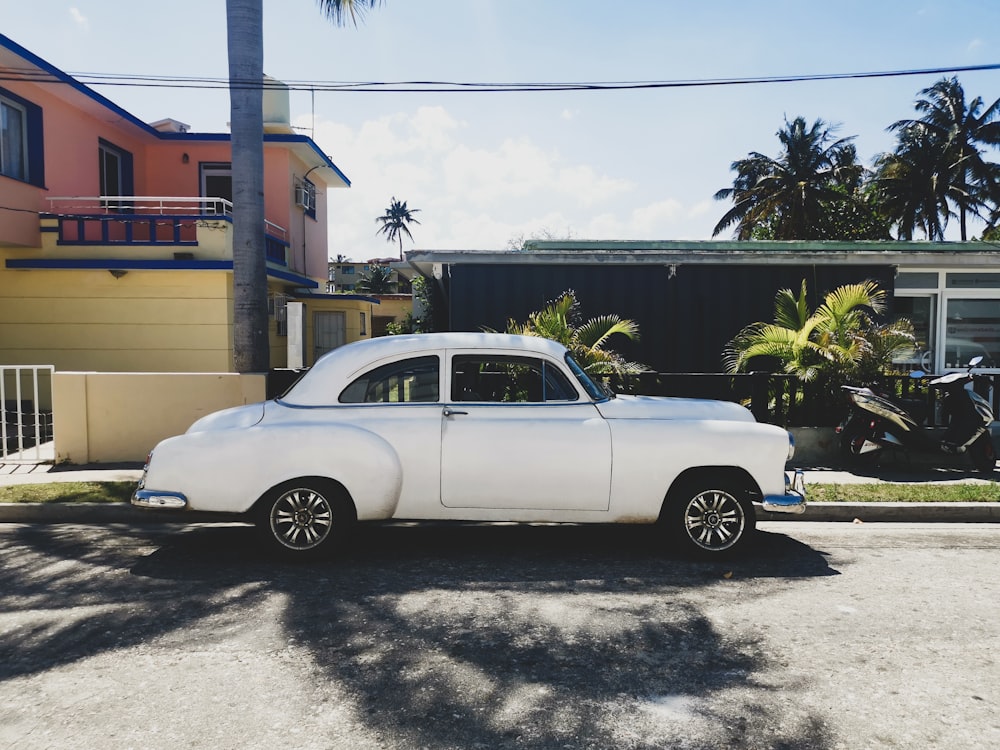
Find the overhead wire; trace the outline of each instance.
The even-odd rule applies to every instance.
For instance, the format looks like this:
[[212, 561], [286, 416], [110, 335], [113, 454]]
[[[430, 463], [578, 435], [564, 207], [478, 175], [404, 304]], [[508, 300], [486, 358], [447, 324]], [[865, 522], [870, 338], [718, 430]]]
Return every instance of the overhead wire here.
[[[209, 77], [89, 72], [69, 73], [78, 83], [95, 86], [210, 89], [280, 88], [299, 91], [351, 93], [506, 93], [636, 90], [753, 85], [936, 75], [999, 70], [1000, 63], [989, 64], [879, 71], [671, 80], [550, 82], [505, 82], [413, 81], [320, 81], [298, 80], [275, 82]], [[0, 72], [0, 80], [40, 83], [64, 83], [60, 78], [35, 68], [7, 68]]]

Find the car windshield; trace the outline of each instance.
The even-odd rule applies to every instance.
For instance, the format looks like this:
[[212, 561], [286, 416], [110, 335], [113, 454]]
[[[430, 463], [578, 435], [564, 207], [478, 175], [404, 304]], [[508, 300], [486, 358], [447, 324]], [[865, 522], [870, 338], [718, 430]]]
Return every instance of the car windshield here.
[[596, 400], [602, 400], [615, 397], [615, 394], [609, 386], [595, 381], [588, 375], [568, 352], [565, 357], [567, 364], [582, 386], [589, 396]]

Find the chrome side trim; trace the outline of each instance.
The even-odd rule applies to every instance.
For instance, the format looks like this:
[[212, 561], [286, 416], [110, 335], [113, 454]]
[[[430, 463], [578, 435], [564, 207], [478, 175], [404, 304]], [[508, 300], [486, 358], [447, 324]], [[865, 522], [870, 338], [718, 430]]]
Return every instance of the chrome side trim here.
[[187, 498], [182, 493], [138, 489], [133, 494], [131, 500], [131, 504], [137, 507], [157, 509], [173, 509], [178, 510], [186, 508], [188, 504]]

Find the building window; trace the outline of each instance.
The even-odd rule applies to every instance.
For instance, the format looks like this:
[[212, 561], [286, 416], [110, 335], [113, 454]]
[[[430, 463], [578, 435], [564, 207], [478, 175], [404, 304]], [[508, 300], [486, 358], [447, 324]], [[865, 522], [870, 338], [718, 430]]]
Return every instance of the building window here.
[[134, 192], [132, 181], [132, 157], [130, 153], [116, 147], [103, 139], [99, 139], [99, 193], [102, 199], [101, 207], [112, 210], [128, 210], [132, 207], [130, 203], [114, 201], [108, 198], [120, 196], [131, 196]]
[[0, 174], [23, 181], [28, 181], [28, 160], [27, 113], [24, 107], [4, 97], [0, 97]]
[[1000, 305], [996, 299], [950, 298], [947, 303], [947, 313], [944, 343], [945, 357], [945, 368], [964, 368], [974, 357], [982, 357], [981, 367], [996, 368], [1000, 362]]
[[346, 275], [354, 275], [356, 269], [352, 266], [346, 266], [342, 268], [342, 273]]
[[280, 337], [286, 337], [288, 333], [287, 308], [287, 298], [283, 295], [275, 295], [272, 299], [273, 311], [273, 316], [275, 320], [276, 328], [276, 335]]
[[315, 218], [316, 214], [316, 188], [314, 183], [307, 179], [303, 179], [296, 184], [295, 191], [295, 204], [302, 207], [306, 215]]
[[367, 336], [367, 322], [366, 313], [362, 312], [360, 315], [360, 336]]
[[1000, 272], [940, 269], [935, 271], [900, 272], [896, 280], [893, 305], [895, 313], [912, 320], [917, 338], [917, 346], [912, 355], [898, 361], [902, 365], [929, 372], [964, 368], [973, 357], [983, 357], [981, 367], [1000, 370]]
[[215, 163], [209, 162], [199, 164], [200, 196], [203, 200], [202, 205], [202, 212], [211, 215], [230, 215], [231, 211], [233, 194], [232, 189], [232, 173], [231, 164], [227, 162]]

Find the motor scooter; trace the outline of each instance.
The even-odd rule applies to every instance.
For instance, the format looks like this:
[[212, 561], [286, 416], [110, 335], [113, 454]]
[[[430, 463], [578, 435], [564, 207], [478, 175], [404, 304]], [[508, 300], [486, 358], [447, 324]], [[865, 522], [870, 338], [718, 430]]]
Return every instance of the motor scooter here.
[[[981, 356], [970, 360], [966, 372], [953, 372], [930, 380], [927, 387], [941, 391], [946, 428], [923, 427], [924, 416], [916, 404], [900, 402], [866, 387], [842, 386], [850, 402], [850, 409], [845, 421], [835, 430], [839, 435], [842, 455], [849, 460], [871, 455], [878, 460], [886, 449], [935, 454], [967, 454], [976, 468], [983, 473], [993, 473], [997, 457], [990, 430], [994, 417], [989, 401], [965, 386], [983, 377], [972, 370], [984, 360]], [[920, 371], [910, 374], [915, 378], [927, 377]]]

